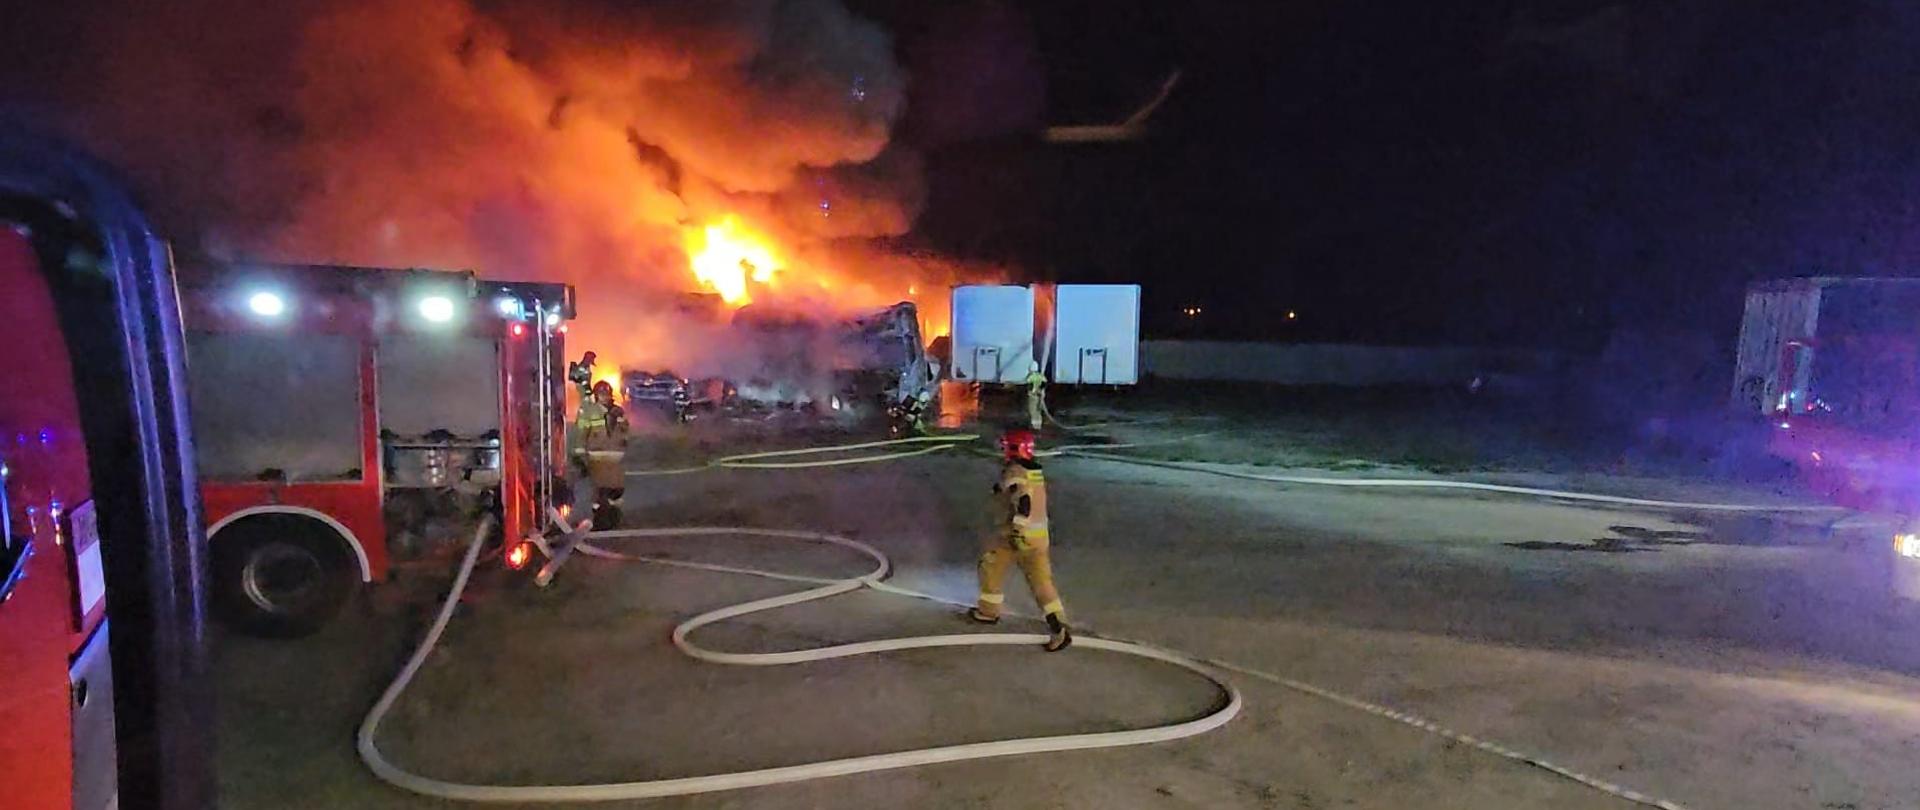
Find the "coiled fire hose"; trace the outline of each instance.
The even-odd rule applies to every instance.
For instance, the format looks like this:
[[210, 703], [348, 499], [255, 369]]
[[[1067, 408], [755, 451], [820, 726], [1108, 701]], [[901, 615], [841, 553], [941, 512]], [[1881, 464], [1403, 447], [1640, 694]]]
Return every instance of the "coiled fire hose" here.
[[[557, 802], [655, 798], [787, 783], [945, 762], [1056, 751], [1137, 745], [1195, 736], [1225, 724], [1244, 706], [1238, 689], [1209, 670], [1218, 669], [1256, 678], [1556, 775], [1629, 802], [1662, 810], [1688, 810], [1684, 805], [1603, 780], [1522, 751], [1449, 728], [1425, 718], [1291, 678], [1224, 661], [1194, 657], [1146, 644], [1082, 634], [1075, 647], [1130, 654], [1178, 666], [1206, 677], [1226, 694], [1226, 703], [1209, 715], [1170, 725], [1138, 730], [1029, 738], [945, 746], [730, 773], [624, 783], [559, 785], [485, 785], [451, 782], [409, 772], [387, 760], [376, 744], [379, 727], [443, 636], [494, 523], [489, 516], [477, 530], [437, 616], [415, 650], [364, 718], [356, 737], [358, 755], [375, 776], [399, 788], [429, 796], [477, 802]], [[671, 633], [672, 644], [690, 657], [715, 663], [741, 665], [782, 665], [906, 649], [963, 646], [1038, 645], [1047, 639], [1041, 634], [978, 633], [896, 638], [774, 653], [732, 653], [701, 648], [687, 637], [696, 629], [731, 618], [827, 598], [864, 588], [960, 607], [964, 604], [885, 583], [891, 564], [879, 550], [849, 538], [818, 532], [745, 528], [697, 527], [620, 530], [588, 534], [590, 540], [727, 535], [778, 537], [836, 545], [857, 551], [875, 561], [874, 571], [858, 577], [835, 579], [621, 553], [582, 541], [579, 551], [591, 556], [804, 583], [814, 588], [708, 611], [679, 624]], [[833, 452], [912, 443], [973, 440], [975, 436], [926, 437], [724, 457], [706, 465], [670, 472], [691, 472], [785, 456]], [[1073, 449], [1064, 454], [1284, 483], [1347, 485], [1348, 480], [1229, 473], [1197, 466], [1088, 453]], [[957, 446], [951, 442], [912, 452], [817, 462], [783, 463], [775, 469], [885, 461]], [[1584, 494], [1536, 490], [1519, 493], [1581, 498]], [[1658, 505], [1680, 505], [1675, 502], [1618, 499]], [[1775, 508], [1704, 505], [1758, 510]], [[1613, 500], [1613, 495], [1584, 497]]]
[[[729, 773], [611, 784], [487, 785], [452, 782], [411, 773], [389, 762], [376, 745], [379, 725], [404, 692], [445, 631], [492, 527], [489, 517], [470, 544], [447, 597], [425, 637], [364, 719], [356, 740], [361, 759], [379, 779], [412, 792], [449, 799], [484, 802], [545, 802], [625, 800], [666, 797], [778, 784], [939, 763], [1048, 752], [1140, 745], [1190, 737], [1221, 727], [1239, 713], [1244, 703], [1238, 690], [1203, 664], [1180, 654], [1146, 645], [1087, 636], [1076, 640], [1075, 649], [1098, 650], [1141, 657], [1189, 670], [1213, 682], [1224, 694], [1224, 704], [1204, 716], [1172, 724], [1133, 730], [1033, 737], [933, 747]], [[703, 612], [675, 626], [670, 639], [677, 649], [695, 659], [721, 664], [757, 666], [796, 664], [909, 649], [974, 646], [1038, 646], [1046, 641], [1044, 634], [978, 633], [901, 637], [773, 653], [724, 652], [701, 647], [689, 638], [696, 629], [732, 618], [828, 598], [864, 588], [900, 593], [879, 581], [890, 572], [889, 560], [877, 549], [849, 538], [818, 532], [743, 528], [701, 527], [687, 528], [616, 530], [588, 535], [595, 543], [642, 537], [759, 536], [828, 544], [857, 551], [872, 560], [875, 568], [867, 574], [836, 580], [628, 555], [584, 545], [581, 552], [597, 556], [737, 573], [816, 585], [805, 590]]]

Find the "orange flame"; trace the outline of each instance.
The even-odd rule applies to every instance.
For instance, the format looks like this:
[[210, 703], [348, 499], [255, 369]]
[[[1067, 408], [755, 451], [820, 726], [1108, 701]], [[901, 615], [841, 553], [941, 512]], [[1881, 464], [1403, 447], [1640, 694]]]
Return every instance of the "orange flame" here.
[[749, 229], [734, 216], [729, 216], [703, 227], [688, 228], [684, 235], [685, 247], [692, 271], [703, 287], [719, 294], [728, 305], [738, 307], [752, 302], [750, 283], [772, 287], [776, 273], [786, 269], [786, 263], [766, 237]]
[[622, 383], [620, 377], [620, 365], [616, 362], [603, 357], [597, 357], [592, 380], [593, 385], [603, 382], [608, 383], [616, 393], [616, 400], [622, 388]]

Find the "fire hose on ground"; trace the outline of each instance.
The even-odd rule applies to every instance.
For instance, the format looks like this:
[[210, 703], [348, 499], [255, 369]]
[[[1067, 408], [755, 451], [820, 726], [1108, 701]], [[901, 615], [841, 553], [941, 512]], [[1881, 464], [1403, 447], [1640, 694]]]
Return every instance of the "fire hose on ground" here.
[[[718, 457], [704, 464], [685, 467], [627, 471], [627, 477], [648, 477], [687, 474], [718, 469], [795, 469], [829, 467], [899, 460], [946, 450], [978, 440], [978, 434], [940, 434], [934, 435], [846, 444], [767, 451]], [[815, 461], [773, 461], [769, 459], [828, 454], [917, 444], [926, 446], [904, 451]]]
[[[1075, 647], [1131, 655], [1186, 669], [1212, 681], [1226, 697], [1223, 705], [1201, 717], [1161, 726], [1121, 731], [1032, 737], [932, 747], [737, 772], [621, 783], [553, 785], [487, 785], [452, 782], [411, 773], [387, 761], [376, 743], [380, 723], [402, 695], [444, 633], [492, 527], [489, 519], [472, 540], [446, 599], [425, 637], [365, 718], [356, 740], [360, 757], [378, 778], [412, 792], [448, 799], [485, 802], [607, 801], [667, 797], [779, 784], [940, 763], [1049, 752], [1141, 745], [1191, 737], [1217, 728], [1236, 716], [1244, 704], [1237, 689], [1202, 663], [1180, 654], [1147, 645], [1088, 636], [1080, 639]], [[902, 650], [972, 646], [1039, 646], [1047, 636], [1022, 633], [966, 633], [892, 638], [773, 653], [734, 653], [703, 648], [689, 638], [695, 630], [727, 619], [823, 599], [865, 588], [906, 594], [879, 581], [891, 571], [888, 559], [873, 547], [845, 537], [817, 532], [742, 528], [696, 527], [690, 528], [616, 530], [588, 535], [599, 542], [640, 537], [761, 536], [829, 544], [856, 551], [872, 559], [875, 568], [866, 574], [842, 579], [822, 579], [777, 572], [699, 564], [612, 552], [596, 545], [582, 545], [582, 552], [600, 557], [728, 572], [815, 585], [805, 590], [746, 602], [701, 613], [675, 626], [670, 639], [676, 648], [692, 658], [719, 664], [765, 666], [806, 663]]]
[[1073, 448], [1061, 450], [1062, 455], [1128, 464], [1163, 468], [1260, 482], [1314, 486], [1393, 489], [1432, 489], [1486, 492], [1558, 500], [1588, 502], [1679, 511], [1704, 511], [1758, 513], [1836, 513], [1849, 511], [1841, 507], [1824, 505], [1780, 504], [1743, 504], [1673, 501], [1446, 479], [1392, 478], [1351, 478], [1287, 475], [1273, 475], [1212, 468], [1197, 464], [1120, 456]]
[[[1844, 508], [1826, 505], [1764, 504], [1740, 504], [1674, 501], [1447, 479], [1399, 478], [1355, 478], [1268, 474], [1219, 469], [1198, 464], [1120, 456], [1091, 451], [1102, 449], [1122, 449], [1177, 443], [1213, 435], [1217, 430], [1160, 440], [1104, 445], [1082, 444], [1057, 447], [1044, 454], [1080, 457], [1112, 462], [1171, 469], [1245, 480], [1294, 485], [1367, 488], [1431, 489], [1485, 492], [1556, 500], [1577, 501], [1681, 511], [1743, 512], [1748, 513], [1824, 513], [1849, 511]], [[1042, 408], [1048, 421], [1064, 430], [1079, 431], [1119, 425], [1146, 424], [1151, 420], [1135, 420], [1070, 426], [1060, 421], [1043, 403]]]
[[[1301, 681], [1228, 662], [1192, 656], [1143, 643], [1083, 634], [1074, 648], [1132, 655], [1177, 666], [1205, 677], [1220, 689], [1226, 701], [1211, 713], [1189, 720], [1144, 729], [1035, 737], [933, 747], [729, 773], [607, 784], [489, 785], [452, 782], [412, 773], [388, 761], [377, 745], [379, 726], [412, 682], [446, 630], [493, 526], [491, 517], [476, 532], [438, 614], [419, 644], [363, 720], [355, 742], [361, 759], [379, 779], [411, 792], [450, 799], [483, 802], [544, 802], [626, 800], [674, 796], [805, 781], [877, 771], [986, 758], [1166, 742], [1205, 733], [1228, 723], [1244, 706], [1240, 692], [1215, 670], [1245, 675], [1423, 731], [1525, 765], [1535, 767], [1627, 801], [1664, 810], [1685, 810], [1684, 806], [1594, 777], [1530, 754], [1445, 727], [1437, 722]], [[670, 638], [675, 647], [692, 658], [718, 664], [758, 666], [788, 665], [910, 649], [1042, 644], [1047, 636], [1035, 633], [965, 633], [891, 638], [772, 653], [740, 653], [705, 649], [689, 639], [694, 630], [726, 620], [868, 589], [960, 607], [963, 603], [887, 584], [891, 562], [876, 548], [848, 538], [821, 532], [735, 527], [649, 528], [586, 533], [582, 523], [575, 545], [588, 556], [795, 582], [814, 586], [797, 592], [745, 602], [701, 613], [675, 626]], [[761, 536], [832, 545], [856, 551], [874, 561], [873, 571], [859, 576], [836, 579], [623, 553], [596, 544], [636, 537]], [[1193, 465], [1105, 455], [1073, 448], [1063, 454], [1270, 482], [1313, 485], [1476, 489], [1511, 494], [1656, 507], [1748, 511], [1794, 511], [1814, 508], [1685, 503], [1440, 480], [1323, 478], [1235, 473]], [[651, 473], [673, 474], [719, 468], [797, 469], [895, 460], [951, 448], [977, 435], [925, 437], [729, 456], [695, 467]], [[915, 451], [821, 461], [775, 462], [767, 459], [904, 445], [930, 444]]]

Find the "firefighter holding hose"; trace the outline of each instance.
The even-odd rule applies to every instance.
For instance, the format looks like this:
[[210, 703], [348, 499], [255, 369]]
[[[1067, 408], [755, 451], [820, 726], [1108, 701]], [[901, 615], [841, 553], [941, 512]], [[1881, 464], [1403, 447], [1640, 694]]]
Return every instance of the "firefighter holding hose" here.
[[1047, 492], [1042, 468], [1034, 458], [1035, 433], [1029, 429], [1011, 428], [1000, 438], [1004, 461], [993, 489], [994, 530], [986, 539], [986, 547], [978, 561], [980, 591], [978, 604], [968, 610], [969, 619], [986, 625], [999, 622], [1004, 603], [1003, 581], [1009, 564], [1018, 564], [1036, 601], [1040, 606], [1051, 635], [1044, 648], [1050, 652], [1067, 648], [1072, 640], [1060, 595], [1054, 583], [1050, 561]]
[[1046, 379], [1038, 362], [1030, 362], [1028, 374], [1024, 382], [1027, 387], [1027, 410], [1029, 425], [1032, 430], [1037, 431], [1042, 428], [1042, 418], [1045, 408], [1045, 397]]

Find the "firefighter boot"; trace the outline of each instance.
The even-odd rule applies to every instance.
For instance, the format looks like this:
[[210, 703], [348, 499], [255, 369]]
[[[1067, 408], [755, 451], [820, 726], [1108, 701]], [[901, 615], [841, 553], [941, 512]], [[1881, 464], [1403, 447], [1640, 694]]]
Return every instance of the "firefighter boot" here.
[[1045, 651], [1056, 652], [1068, 648], [1072, 642], [1070, 628], [1060, 613], [1050, 613], [1045, 617], [1051, 636], [1044, 646]]
[[624, 497], [625, 488], [611, 489], [597, 487], [591, 513], [591, 526], [593, 530], [598, 531], [617, 529], [622, 526], [623, 516], [620, 500]]

